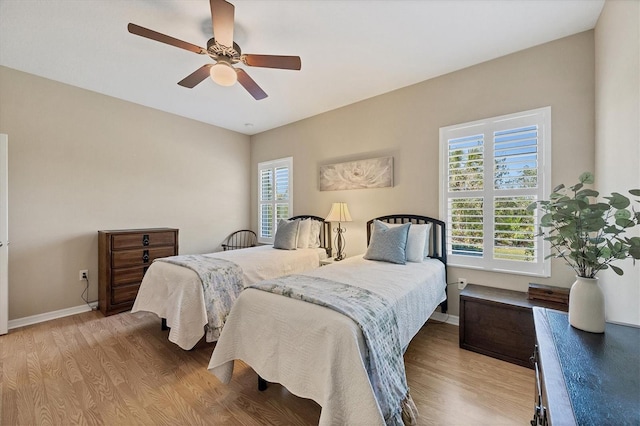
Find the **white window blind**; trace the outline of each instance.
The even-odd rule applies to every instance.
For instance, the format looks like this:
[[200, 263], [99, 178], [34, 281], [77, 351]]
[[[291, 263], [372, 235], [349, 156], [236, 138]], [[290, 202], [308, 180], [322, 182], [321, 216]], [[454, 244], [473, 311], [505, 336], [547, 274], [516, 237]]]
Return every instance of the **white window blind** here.
[[544, 260], [549, 248], [536, 236], [538, 227], [536, 212], [527, 211], [527, 206], [537, 200], [548, 198], [550, 181], [551, 111], [549, 107], [440, 128], [441, 164], [441, 214], [447, 222], [448, 265], [531, 275], [550, 276], [549, 262]]
[[259, 208], [258, 239], [259, 243], [273, 243], [278, 221], [290, 217], [293, 211], [292, 196], [292, 157], [288, 157], [281, 159], [259, 163], [258, 166], [258, 189], [259, 197], [258, 204]]

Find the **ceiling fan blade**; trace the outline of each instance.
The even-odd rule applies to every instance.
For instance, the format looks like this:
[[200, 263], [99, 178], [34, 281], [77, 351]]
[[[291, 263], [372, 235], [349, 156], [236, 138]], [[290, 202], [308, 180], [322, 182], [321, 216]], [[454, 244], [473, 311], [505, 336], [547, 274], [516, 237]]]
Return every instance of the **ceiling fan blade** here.
[[246, 65], [251, 66], [272, 68], [296, 70], [301, 70], [301, 60], [299, 56], [288, 56], [247, 54], [242, 56], [242, 60]]
[[187, 88], [192, 88], [200, 83], [210, 76], [210, 69], [213, 64], [206, 64], [179, 82], [177, 83], [180, 85]]
[[205, 54], [208, 52], [203, 48], [195, 45], [160, 33], [137, 25], [132, 23], [129, 23], [127, 28], [130, 33], [177, 47], [199, 54]]
[[238, 81], [256, 100], [260, 100], [265, 98], [268, 96], [257, 84], [245, 71], [239, 68], [236, 68], [237, 75]]
[[210, 0], [210, 5], [214, 38], [218, 43], [228, 47], [233, 47], [234, 26], [234, 5], [224, 0]]

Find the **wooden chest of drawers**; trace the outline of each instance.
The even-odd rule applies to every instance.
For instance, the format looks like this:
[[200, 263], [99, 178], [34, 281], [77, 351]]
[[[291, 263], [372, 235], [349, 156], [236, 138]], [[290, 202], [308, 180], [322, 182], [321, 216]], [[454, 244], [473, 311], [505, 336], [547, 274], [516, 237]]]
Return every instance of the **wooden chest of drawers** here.
[[136, 297], [142, 279], [148, 267], [155, 258], [173, 256], [178, 254], [178, 229], [166, 228], [145, 229], [99, 231], [99, 308], [105, 316], [125, 311], [130, 310]]
[[638, 350], [640, 339], [640, 327], [606, 323], [605, 333], [590, 333], [570, 326], [567, 314], [549, 309], [533, 308], [537, 345], [535, 364], [536, 368], [536, 387], [533, 425], [573, 426], [580, 425], [640, 425], [640, 354]]
[[533, 354], [535, 346], [535, 332], [532, 308], [536, 306], [547, 307], [560, 310], [567, 310], [566, 305], [538, 300], [530, 300], [526, 297], [528, 293], [470, 284], [460, 293], [460, 305], [459, 344], [461, 348], [476, 352], [533, 369], [530, 359]]

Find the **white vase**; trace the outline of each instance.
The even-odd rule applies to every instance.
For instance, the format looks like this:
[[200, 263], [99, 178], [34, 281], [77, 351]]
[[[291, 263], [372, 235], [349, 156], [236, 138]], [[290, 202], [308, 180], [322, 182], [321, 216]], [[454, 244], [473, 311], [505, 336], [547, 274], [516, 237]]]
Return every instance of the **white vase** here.
[[598, 278], [588, 278], [576, 276], [576, 280], [572, 286], [570, 291], [569, 304], [569, 323], [574, 327], [586, 331], [594, 333], [603, 333], [605, 330], [605, 318], [604, 295], [598, 283]]

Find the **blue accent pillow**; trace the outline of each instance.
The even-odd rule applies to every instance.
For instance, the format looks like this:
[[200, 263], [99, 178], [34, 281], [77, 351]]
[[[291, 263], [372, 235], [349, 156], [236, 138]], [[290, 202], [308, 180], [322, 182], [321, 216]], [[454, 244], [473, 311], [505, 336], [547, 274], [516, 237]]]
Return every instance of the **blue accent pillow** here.
[[289, 221], [281, 219], [278, 224], [274, 240], [274, 249], [294, 250], [297, 248], [299, 224], [299, 220]]
[[411, 224], [407, 223], [398, 227], [390, 228], [380, 221], [376, 220], [373, 225], [373, 231], [370, 243], [364, 258], [370, 260], [376, 260], [399, 264], [406, 264], [406, 248], [409, 229]]

